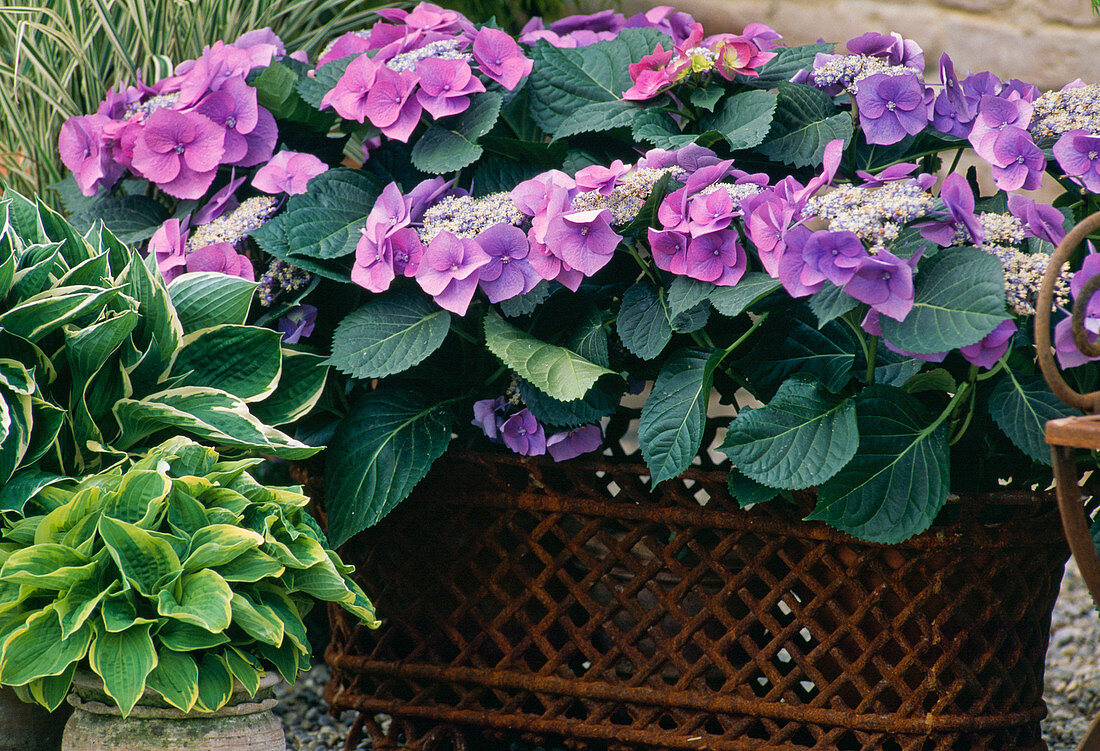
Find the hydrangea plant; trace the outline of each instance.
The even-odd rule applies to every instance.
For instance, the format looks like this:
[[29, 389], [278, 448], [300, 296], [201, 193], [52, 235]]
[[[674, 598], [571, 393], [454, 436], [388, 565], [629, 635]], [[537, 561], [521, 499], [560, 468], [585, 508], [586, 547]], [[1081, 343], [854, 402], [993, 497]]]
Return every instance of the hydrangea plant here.
[[260, 459], [230, 461], [186, 438], [173, 438], [122, 466], [41, 489], [29, 500], [26, 515], [5, 514], [0, 547], [0, 684], [14, 687], [52, 711], [66, 697], [77, 669], [94, 672], [103, 682], [105, 692], [127, 716], [148, 687], [181, 712], [218, 710], [230, 699], [234, 679], [255, 696], [263, 672], [274, 667], [291, 684], [309, 664], [311, 649], [302, 618], [317, 600], [337, 603], [372, 628], [378, 625], [373, 608], [304, 507], [309, 499], [294, 489], [260, 485], [247, 473]]
[[[231, 250], [264, 267], [260, 301], [280, 311], [301, 304], [278, 328], [322, 351], [345, 377], [328, 414], [302, 422], [302, 435], [326, 444], [330, 531], [337, 544], [380, 519], [408, 494], [453, 440], [562, 461], [600, 450], [606, 417], [626, 411], [623, 395], [648, 391], [637, 417], [641, 454], [654, 484], [677, 478], [708, 448], [729, 457], [730, 492], [746, 506], [814, 488], [817, 518], [869, 541], [898, 542], [930, 526], [950, 493], [1038, 485], [1050, 478], [1042, 422], [1068, 413], [1038, 375], [1029, 328], [1042, 269], [1070, 222], [1097, 209], [1100, 86], [1077, 81], [1055, 93], [983, 72], [959, 77], [946, 54], [933, 81], [916, 41], [869, 31], [837, 52], [831, 43], [787, 47], [774, 29], [753, 23], [738, 34], [707, 35], [691, 18], [665, 7], [631, 18], [607, 12], [550, 24], [535, 20], [518, 39], [427, 3], [335, 41], [314, 66], [285, 57], [240, 75], [275, 116], [280, 142], [325, 164], [290, 155], [259, 169], [222, 166], [187, 236], [169, 219], [147, 250], [178, 283], [221, 242], [226, 273], [235, 274]], [[1060, 319], [1055, 337], [1061, 362], [1079, 382], [1094, 380]], [[1061, 317], [1097, 262], [1090, 253], [1077, 273], [1063, 272], [1056, 296]], [[136, 97], [139, 108], [169, 94], [180, 108], [179, 75]], [[1023, 193], [1046, 181], [1062, 191], [1052, 206]], [[701, 445], [709, 421], [724, 430], [716, 446]], [[737, 415], [707, 417], [714, 394]], [[232, 221], [253, 200], [268, 207]], [[958, 168], [968, 150], [982, 170]], [[257, 196], [275, 185], [290, 196]], [[237, 200], [241, 208], [209, 219]], [[228, 221], [238, 232], [212, 233]]]

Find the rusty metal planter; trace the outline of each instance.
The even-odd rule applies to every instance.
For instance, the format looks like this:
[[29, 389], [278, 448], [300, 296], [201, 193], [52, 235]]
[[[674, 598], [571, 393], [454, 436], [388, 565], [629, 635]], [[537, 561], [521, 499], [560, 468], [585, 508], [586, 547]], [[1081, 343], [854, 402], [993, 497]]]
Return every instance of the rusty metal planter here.
[[[1046, 749], [1040, 735], [1044, 657], [1053, 606], [1067, 554], [1055, 505], [1048, 499], [1024, 494], [969, 498], [950, 504], [932, 530], [895, 547], [861, 543], [822, 524], [799, 521], [807, 509], [776, 502], [741, 511], [726, 493], [724, 472], [696, 469], [651, 491], [644, 466], [624, 459], [575, 460], [561, 464], [506, 455], [450, 452], [410, 498], [380, 524], [349, 542], [342, 551], [386, 622], [378, 632], [359, 627], [338, 608], [330, 611], [333, 633], [325, 658], [334, 670], [325, 696], [334, 708], [360, 710], [353, 737], [367, 727], [376, 748], [480, 748], [488, 735], [511, 731], [555, 739], [572, 748], [651, 749]], [[373, 721], [377, 712], [395, 717], [387, 734]]]

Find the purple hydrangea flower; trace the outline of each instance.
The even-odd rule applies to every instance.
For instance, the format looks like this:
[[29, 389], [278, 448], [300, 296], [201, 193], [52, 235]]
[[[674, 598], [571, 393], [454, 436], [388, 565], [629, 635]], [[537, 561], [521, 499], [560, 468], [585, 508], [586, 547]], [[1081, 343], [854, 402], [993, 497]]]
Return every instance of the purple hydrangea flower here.
[[1081, 129], [1076, 129], [1065, 132], [1053, 146], [1053, 154], [1066, 175], [1075, 178], [1089, 191], [1095, 193], [1100, 192], [1100, 137]]
[[[1100, 359], [1087, 357], [1077, 348], [1072, 331], [1072, 317], [1068, 316], [1056, 325], [1054, 333], [1054, 348], [1061, 368], [1075, 367]], [[1081, 268], [1073, 275], [1070, 285], [1071, 294], [1075, 300], [1082, 294], [1086, 281], [1100, 274], [1100, 253], [1089, 253], [1083, 260]], [[1094, 344], [1100, 336], [1100, 295], [1093, 295], [1087, 304], [1085, 312], [1084, 326], [1088, 340]]]
[[195, 111], [219, 125], [225, 130], [224, 143], [224, 151], [221, 161], [228, 164], [233, 164], [244, 158], [249, 151], [246, 136], [256, 128], [259, 118], [258, 94], [256, 90], [246, 84], [243, 78], [228, 79], [220, 90], [208, 93], [196, 106]]
[[1032, 117], [1032, 109], [1031, 104], [1018, 98], [1010, 99], [987, 94], [980, 97], [976, 116], [968, 139], [978, 155], [992, 164], [998, 164], [994, 149], [994, 145], [1002, 131], [1013, 126], [1019, 129], [1026, 129]]
[[1066, 235], [1065, 225], [1065, 216], [1057, 209], [1047, 204], [1039, 203], [1025, 196], [1011, 192], [1008, 196], [1008, 208], [1010, 213], [1023, 222], [1028, 233], [1033, 236], [1039, 238], [1057, 246]]
[[500, 427], [500, 435], [506, 446], [518, 454], [526, 456], [538, 456], [546, 453], [546, 440], [544, 428], [530, 411], [524, 408], [507, 419]]
[[1045, 157], [1028, 132], [1020, 127], [1008, 126], [998, 133], [992, 145], [992, 170], [994, 181], [998, 188], [1007, 191], [1013, 191], [1021, 189], [1034, 190], [1040, 187], [1046, 164]]
[[590, 277], [609, 262], [622, 237], [613, 231], [610, 226], [611, 212], [605, 209], [559, 214], [550, 220], [546, 233], [546, 245], [572, 268]]
[[327, 171], [329, 167], [312, 154], [282, 150], [255, 173], [252, 183], [257, 189], [270, 194], [285, 193], [291, 195], [302, 194], [306, 192], [309, 180]]
[[921, 132], [929, 122], [928, 105], [926, 101], [924, 87], [916, 74], [892, 76], [880, 73], [869, 76], [860, 82], [856, 98], [860, 116], [860, 122], [868, 143], [879, 145], [887, 145], [899, 142], [907, 135], [915, 135]]
[[151, 237], [147, 251], [152, 254], [166, 283], [170, 283], [181, 274], [187, 272], [186, 264], [185, 251], [187, 232], [183, 230], [179, 219], [169, 219], [161, 225]]
[[481, 232], [476, 238], [483, 251], [489, 256], [490, 260], [479, 272], [479, 284], [486, 293], [490, 302], [496, 303], [531, 291], [541, 279], [528, 260], [530, 249], [526, 234], [520, 229], [508, 224], [497, 224]]
[[296, 307], [278, 320], [277, 328], [283, 335], [283, 341], [288, 344], [296, 344], [303, 338], [307, 338], [312, 334], [316, 321], [318, 310], [315, 306], [304, 304]]
[[489, 263], [490, 258], [475, 240], [458, 238], [448, 232], [440, 232], [423, 252], [415, 277], [420, 286], [442, 307], [461, 316], [465, 314], [478, 284], [478, 271]]
[[793, 220], [797, 210], [796, 206], [780, 197], [774, 189], [767, 189], [742, 201], [741, 207], [746, 217], [746, 230], [757, 249], [758, 255], [765, 270], [772, 278], [779, 278], [779, 261], [785, 247], [784, 236]]
[[188, 272], [217, 272], [239, 277], [251, 281], [256, 281], [253, 266], [247, 256], [237, 253], [231, 243], [216, 243], [189, 252], [186, 256], [186, 267]]
[[693, 237], [689, 242], [686, 254], [687, 277], [710, 282], [718, 286], [733, 286], [743, 277], [747, 266], [747, 257], [741, 244], [736, 230], [722, 230]]
[[578, 171], [575, 176], [575, 182], [578, 189], [585, 192], [596, 191], [600, 194], [607, 196], [611, 195], [617, 182], [630, 169], [620, 160], [615, 160], [608, 168], [601, 165], [591, 165]]
[[961, 347], [959, 352], [968, 362], [981, 368], [990, 369], [998, 362], [1008, 349], [1016, 330], [1016, 325], [1012, 319], [1003, 321], [980, 341], [974, 344]]
[[813, 233], [807, 241], [802, 254], [805, 264], [801, 274], [801, 282], [808, 287], [827, 280], [838, 286], [842, 286], [850, 280], [869, 254], [856, 234], [849, 231], [840, 231], [834, 232], [822, 230]]
[[176, 198], [192, 199], [201, 197], [211, 185], [224, 152], [225, 130], [205, 117], [193, 112], [183, 112], [167, 109], [158, 109], [149, 116], [134, 146], [133, 169]]
[[688, 230], [692, 236], [696, 236], [725, 229], [729, 226], [735, 214], [732, 198], [725, 190], [716, 190], [708, 194], [693, 196], [689, 203], [688, 208], [689, 221]]
[[474, 76], [466, 61], [429, 58], [418, 62], [417, 73], [420, 79], [420, 88], [417, 94], [417, 101], [434, 118], [440, 118], [461, 113], [469, 107], [471, 93], [485, 92], [485, 86]]
[[478, 32], [472, 46], [473, 55], [483, 73], [509, 90], [514, 90], [521, 80], [531, 73], [533, 62], [523, 54], [515, 40], [504, 31], [483, 26]]
[[876, 255], [863, 258], [855, 269], [855, 273], [843, 287], [844, 291], [854, 298], [871, 306], [875, 311], [899, 321], [903, 320], [911, 310], [914, 302], [914, 292], [911, 263], [916, 263], [913, 258], [905, 261], [884, 250], [880, 250]]
[[777, 258], [777, 273], [776, 277], [791, 296], [796, 298], [810, 295], [819, 290], [825, 284], [823, 280], [808, 285], [802, 281], [806, 266], [806, 260], [804, 255], [805, 247], [812, 235], [811, 231], [804, 226], [799, 225], [786, 232], [784, 236], [784, 250]]
[[589, 424], [570, 431], [553, 434], [546, 439], [546, 449], [554, 460], [560, 462], [597, 450], [603, 444], [603, 436], [601, 427], [597, 424]]
[[416, 231], [411, 228], [406, 227], [396, 230], [384, 241], [389, 244], [395, 273], [410, 278], [415, 276], [424, 251], [424, 247]]
[[475, 426], [480, 427], [488, 438], [497, 443], [501, 442], [500, 435], [500, 429], [506, 419], [510, 404], [506, 397], [502, 396], [493, 399], [487, 399], [474, 402], [473, 406], [474, 418], [470, 423]]
[[193, 225], [199, 226], [208, 223], [239, 206], [240, 202], [235, 196], [235, 192], [247, 180], [247, 174], [237, 178], [233, 168], [229, 182], [215, 193], [211, 198], [192, 218]]
[[679, 275], [686, 276], [688, 272], [687, 250], [688, 244], [688, 235], [675, 230], [655, 230], [651, 228], [648, 232], [648, 240], [655, 265], [660, 269]]
[[951, 245], [954, 241], [956, 229], [960, 227], [964, 228], [974, 244], [981, 244], [984, 239], [984, 232], [978, 219], [974, 213], [975, 201], [973, 193], [966, 179], [957, 173], [952, 173], [945, 178], [941, 187], [940, 196], [951, 218], [951, 222], [932, 222], [921, 225], [921, 236], [945, 247]]
[[385, 232], [379, 227], [373, 234], [365, 227], [360, 230], [361, 236], [356, 247], [355, 261], [350, 276], [354, 283], [372, 292], [382, 292], [389, 288], [396, 275], [393, 259], [393, 248]]
[[379, 67], [370, 57], [364, 54], [352, 61], [333, 89], [326, 93], [321, 100], [321, 109], [331, 106], [342, 118], [362, 123], [367, 115], [368, 106], [367, 101], [369, 93], [374, 84]]
[[412, 94], [418, 83], [417, 75], [409, 71], [397, 72], [383, 66], [377, 70], [374, 83], [367, 94], [365, 102], [365, 112], [371, 123], [380, 129], [384, 135], [403, 142], [407, 142], [419, 121], [422, 110], [421, 105]]
[[109, 117], [99, 114], [71, 118], [64, 123], [59, 133], [58, 147], [63, 163], [71, 171], [80, 190], [85, 196], [93, 196], [102, 188], [110, 188], [123, 173], [123, 167], [115, 162], [112, 152], [112, 141], [108, 134], [108, 128], [112, 122]]

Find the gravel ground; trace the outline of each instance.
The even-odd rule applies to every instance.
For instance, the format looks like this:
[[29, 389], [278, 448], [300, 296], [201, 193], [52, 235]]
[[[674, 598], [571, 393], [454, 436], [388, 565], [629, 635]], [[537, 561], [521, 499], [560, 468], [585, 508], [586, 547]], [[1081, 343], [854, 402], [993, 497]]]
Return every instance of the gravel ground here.
[[[1042, 724], [1044, 737], [1052, 751], [1074, 751], [1094, 715], [1100, 712], [1100, 617], [1072, 559], [1066, 572], [1053, 616], [1051, 641], [1047, 656], [1045, 691], [1049, 714]], [[288, 751], [316, 751], [341, 748], [355, 714], [347, 711], [335, 719], [327, 713], [321, 696], [328, 674], [327, 665], [314, 666], [290, 691], [284, 688], [280, 694], [281, 704], [275, 711], [280, 715], [286, 731]], [[368, 749], [370, 743], [364, 739], [357, 748]]]

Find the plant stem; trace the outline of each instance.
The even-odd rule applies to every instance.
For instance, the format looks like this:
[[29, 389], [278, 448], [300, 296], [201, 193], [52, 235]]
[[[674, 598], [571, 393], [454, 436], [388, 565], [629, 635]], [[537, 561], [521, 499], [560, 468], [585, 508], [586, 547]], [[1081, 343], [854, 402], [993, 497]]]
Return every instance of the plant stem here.
[[878, 337], [872, 337], [870, 343], [869, 352], [866, 352], [867, 362], [867, 368], [865, 381], [867, 385], [873, 385], [875, 381], [874, 375], [878, 344]]
[[959, 148], [956, 152], [952, 162], [948, 171], [950, 173], [954, 172], [959, 163], [964, 150], [963, 148]]

